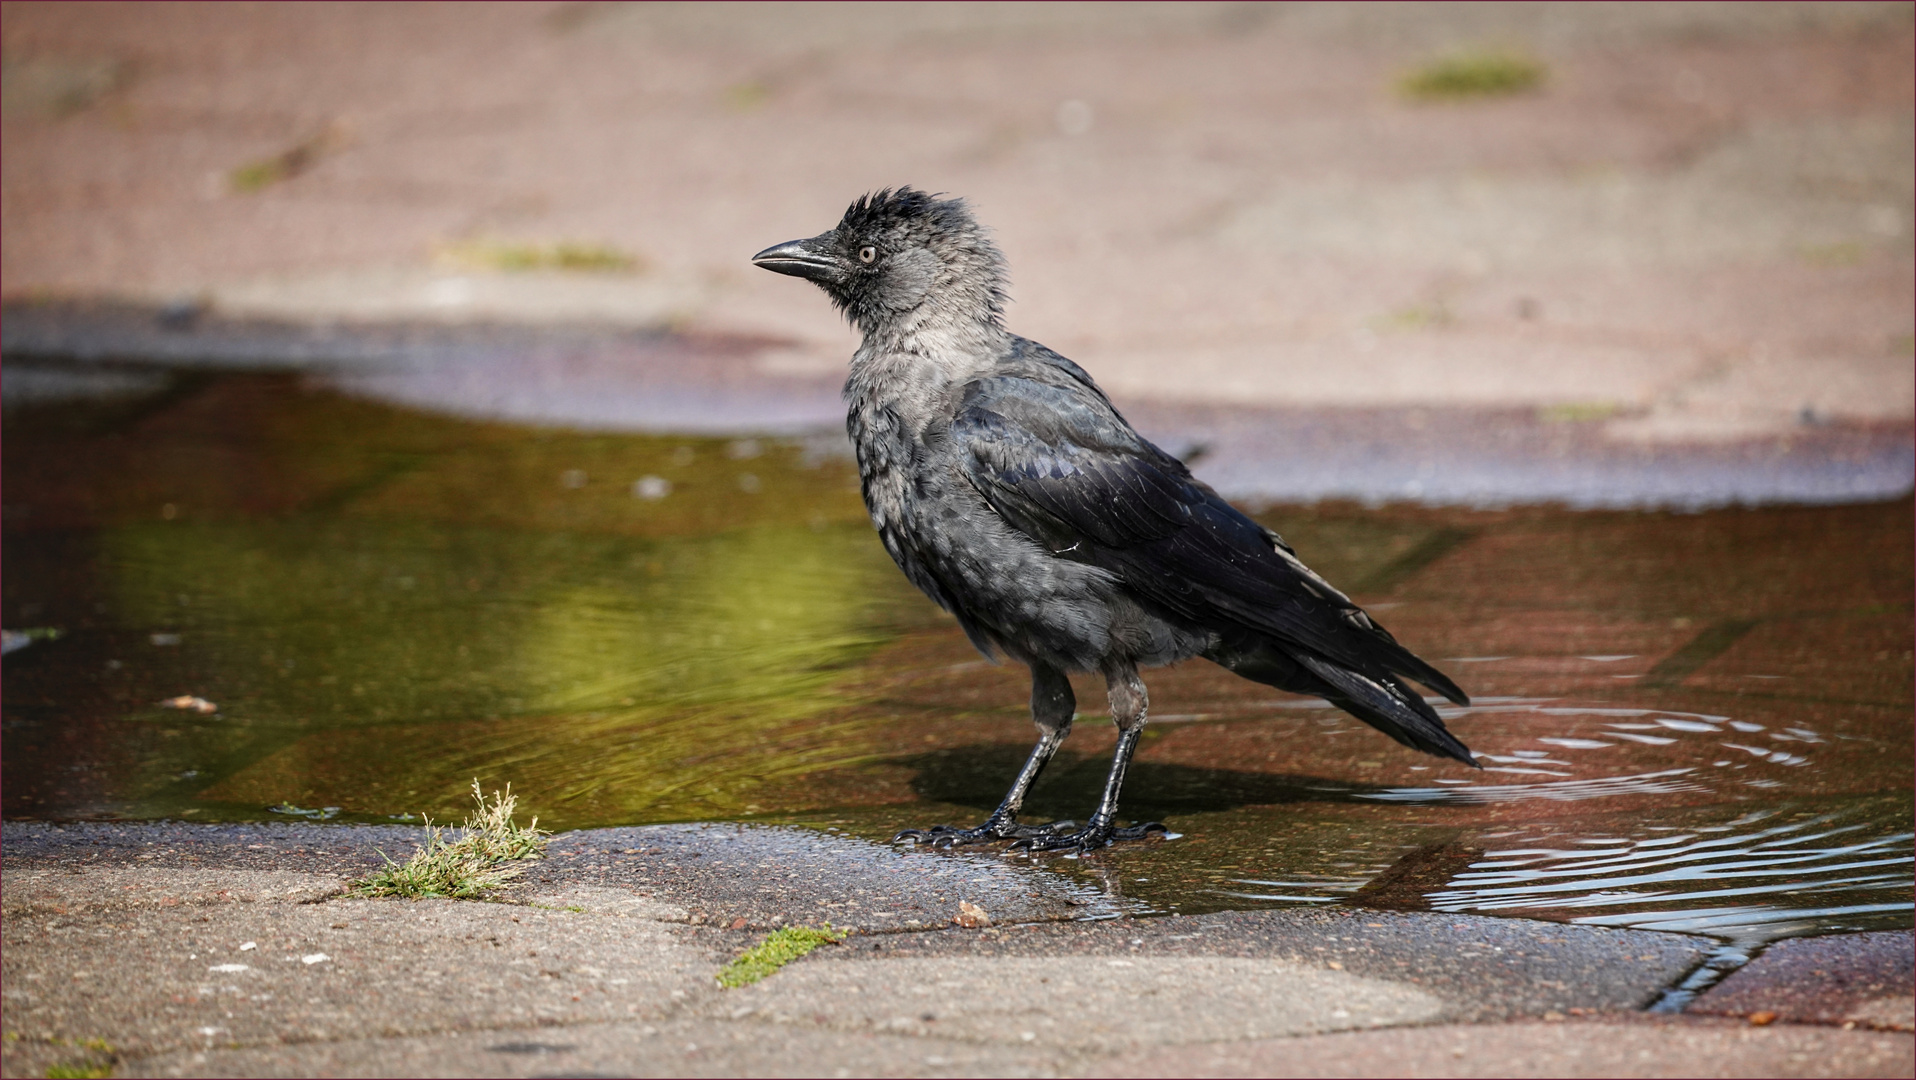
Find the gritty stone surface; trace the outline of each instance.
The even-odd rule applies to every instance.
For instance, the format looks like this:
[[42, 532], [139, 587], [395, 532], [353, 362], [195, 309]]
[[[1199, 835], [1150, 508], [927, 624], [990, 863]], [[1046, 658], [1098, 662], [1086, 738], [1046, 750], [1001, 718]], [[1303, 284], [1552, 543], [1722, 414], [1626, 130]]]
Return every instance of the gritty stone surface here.
[[[65, 913], [13, 908], [9, 897], [4, 929], [6, 1029], [34, 1041], [105, 1039], [126, 1056], [230, 1044], [289, 1043], [467, 1028], [502, 1028], [658, 1016], [689, 994], [709, 991], [722, 948], [688, 930], [631, 913], [556, 911], [485, 903], [348, 899], [325, 902], [206, 902], [130, 910], [90, 904]], [[121, 875], [81, 870], [73, 887], [116, 888]]]
[[[1336, 909], [1290, 909], [1266, 912], [1223, 912], [1199, 916], [1045, 924], [854, 939], [840, 949], [815, 954], [791, 970], [921, 957], [1083, 959], [1117, 977], [1126, 973], [1121, 964], [1143, 958], [1225, 958], [1393, 982], [1443, 1000], [1443, 1018], [1454, 1020], [1495, 1019], [1552, 1012], [1632, 1010], [1651, 1003], [1659, 988], [1681, 977], [1705, 956], [1703, 940], [1689, 936], [1483, 917]], [[855, 974], [832, 976], [856, 982]]]
[[1770, 946], [1752, 962], [1730, 975], [1688, 1007], [1690, 1012], [1738, 1017], [1767, 1011], [1784, 1020], [1856, 1024], [1902, 1031], [1912, 1031], [1912, 990], [1916, 980], [1916, 931], [1891, 931], [1784, 940]]
[[709, 1007], [790, 1024], [861, 1033], [933, 1035], [970, 1041], [1108, 1051], [1424, 1022], [1444, 1016], [1447, 1002], [1420, 988], [1304, 964], [1220, 957], [1138, 955], [1127, 957], [1045, 956], [913, 956], [793, 965], [776, 978], [742, 989]]
[[176, 1052], [130, 1063], [117, 1076], [501, 1077], [582, 1076], [692, 1077], [945, 1076], [1056, 1076], [1072, 1074], [1077, 1057], [1039, 1048], [910, 1036], [801, 1029], [753, 1021], [692, 1019], [649, 1023], [592, 1024], [521, 1032], [478, 1032], [309, 1044], [295, 1057], [276, 1047]]
[[[300, 371], [356, 395], [471, 417], [595, 429], [801, 433], [822, 452], [851, 453], [843, 435], [842, 371], [836, 368], [788, 369], [776, 362], [790, 347], [775, 339], [574, 326], [300, 323], [231, 318], [197, 309], [184, 323], [163, 308], [101, 302], [10, 303], [0, 324], [7, 365], [0, 374], [9, 408], [58, 398], [135, 396], [160, 392], [169, 371], [273, 368]], [[1465, 405], [1324, 408], [1169, 401], [1145, 392], [1119, 396], [1127, 416], [1153, 441], [1192, 462], [1199, 476], [1233, 498], [1300, 501], [1345, 497], [1423, 500], [1440, 504], [1557, 501], [1573, 506], [1706, 506], [1745, 502], [1843, 502], [1895, 496], [1916, 478], [1910, 425], [1899, 421], [1839, 422], [1815, 414], [1782, 437], [1723, 440], [1615, 439], [1601, 422], [1526, 408]]]
[[423, 829], [412, 826], [319, 825], [291, 822], [208, 824], [174, 822], [66, 822], [8, 821], [0, 824], [0, 837], [8, 873], [25, 868], [74, 870], [110, 866], [143, 868], [241, 870], [305, 873], [345, 878], [361, 875], [382, 866], [381, 851], [401, 862], [415, 850], [423, 837]]
[[1608, 1018], [1594, 1022], [1535, 1022], [1407, 1028], [1361, 1033], [1340, 1033], [1281, 1040], [1253, 1040], [1133, 1054], [1099, 1063], [1099, 1076], [1280, 1077], [1657, 1077], [1907, 1077], [1916, 1063], [1912, 1040], [1902, 1035], [1786, 1025], [1756, 1027], [1719, 1021], [1677, 1022]]
[[745, 825], [669, 825], [579, 831], [554, 839], [547, 860], [529, 870], [520, 889], [539, 891], [562, 882], [635, 890], [686, 910], [692, 922], [738, 929], [764, 929], [787, 924], [830, 925], [868, 933], [948, 927], [966, 900], [983, 906], [1001, 921], [1067, 920], [1118, 912], [1103, 892], [990, 855], [933, 853], [892, 847], [830, 832]]
[[334, 876], [294, 872], [229, 869], [170, 869], [163, 876], [138, 867], [99, 867], [6, 871], [0, 878], [7, 911], [72, 914], [89, 909], [117, 911], [145, 908], [231, 903], [253, 904], [268, 901], [313, 903], [345, 892], [346, 881]]
[[[363, 899], [341, 892], [346, 881], [377, 863], [376, 846], [404, 854], [419, 830], [311, 824], [7, 823], [1, 964], [7, 1033], [0, 1068], [7, 1077], [112, 1065], [120, 1075], [1069, 1075], [1142, 1074], [1449, 1075], [1509, 1068], [1503, 1075], [1750, 1075], [1766, 1054], [1788, 1075], [1895, 1075], [1909, 1060], [1909, 1038], [1879, 1031], [1667, 1024], [1623, 1040], [1601, 1025], [1533, 1023], [1567, 1017], [1629, 1019], [1705, 955], [1703, 938], [1484, 917], [1338, 908], [1137, 919], [1067, 885], [1036, 888], [1030, 868], [991, 857], [913, 852], [814, 830], [756, 826], [665, 826], [566, 833], [500, 903]], [[750, 987], [721, 990], [712, 975], [775, 922], [801, 919], [858, 930]], [[971, 930], [948, 925], [961, 899], [982, 908], [993, 925]], [[1425, 1027], [1494, 1019], [1515, 1024]]]

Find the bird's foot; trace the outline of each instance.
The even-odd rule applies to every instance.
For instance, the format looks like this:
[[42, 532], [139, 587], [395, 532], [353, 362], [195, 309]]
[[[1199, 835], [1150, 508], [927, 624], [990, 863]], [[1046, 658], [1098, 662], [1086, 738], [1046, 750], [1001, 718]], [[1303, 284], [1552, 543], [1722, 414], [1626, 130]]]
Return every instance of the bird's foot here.
[[1064, 834], [1076, 827], [1074, 821], [1062, 821], [1040, 826], [1019, 824], [1014, 820], [993, 818], [974, 828], [962, 829], [948, 825], [939, 825], [924, 829], [908, 829], [895, 834], [893, 843], [927, 844], [934, 848], [945, 848], [1013, 839], [1021, 842]]
[[1162, 822], [1148, 822], [1120, 828], [1110, 822], [1100, 822], [1094, 819], [1089, 825], [1076, 831], [1058, 832], [1043, 836], [1018, 837], [1009, 847], [1007, 851], [1066, 851], [1080, 853], [1098, 850], [1119, 841], [1142, 840], [1155, 834], [1170, 837], [1170, 830]]

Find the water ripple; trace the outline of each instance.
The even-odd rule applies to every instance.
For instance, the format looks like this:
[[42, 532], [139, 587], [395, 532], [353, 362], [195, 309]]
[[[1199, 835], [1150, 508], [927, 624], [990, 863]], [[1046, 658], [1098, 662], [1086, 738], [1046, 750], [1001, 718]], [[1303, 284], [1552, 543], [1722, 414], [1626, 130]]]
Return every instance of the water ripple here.
[[[1751, 813], [1725, 826], [1680, 831], [1677, 835], [1636, 839], [1605, 837], [1552, 845], [1491, 850], [1426, 898], [1432, 909], [1451, 912], [1513, 913], [1527, 911], [1560, 913], [1572, 922], [1696, 933], [1756, 942], [1787, 935], [1908, 921], [1916, 832], [1879, 832], [1879, 823], [1857, 820], [1851, 813], [1825, 813], [1782, 820], [1780, 810]], [[1726, 907], [1722, 902], [1733, 897], [1751, 902]], [[1601, 908], [1618, 909], [1598, 914], [1572, 914]]]
[[1475, 804], [1508, 802], [1526, 799], [1572, 801], [1616, 795], [1708, 791], [1705, 786], [1690, 780], [1679, 779], [1695, 772], [1693, 768], [1679, 768], [1629, 776], [1532, 784], [1502, 785], [1477, 785], [1445, 788], [1427, 787], [1392, 788], [1377, 792], [1359, 793], [1356, 798], [1398, 803], [1456, 803]]

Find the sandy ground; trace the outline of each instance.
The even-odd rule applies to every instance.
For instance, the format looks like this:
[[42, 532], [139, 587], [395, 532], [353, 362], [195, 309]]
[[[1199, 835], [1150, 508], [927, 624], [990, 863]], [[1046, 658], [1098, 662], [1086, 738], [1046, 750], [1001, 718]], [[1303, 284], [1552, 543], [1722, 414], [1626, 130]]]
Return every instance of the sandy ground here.
[[[1073, 355], [1125, 400], [1287, 408], [1441, 406], [1556, 409], [1603, 418], [1608, 439], [1651, 442], [1775, 437], [1812, 422], [1908, 422], [1912, 409], [1912, 13], [1911, 4], [1007, 5], [52, 5], [7, 3], [1, 219], [6, 297], [208, 298], [224, 312], [312, 318], [595, 321], [762, 334], [788, 342], [758, 360], [773, 373], [834, 373], [853, 339], [813, 290], [746, 265], [753, 250], [828, 227], [857, 193], [899, 182], [967, 196], [996, 231], [1014, 270], [1013, 328]], [[1419, 103], [1395, 90], [1401, 75], [1434, 57], [1493, 47], [1545, 63], [1541, 89], [1502, 99]], [[632, 256], [634, 273], [502, 273], [498, 250], [564, 241]], [[235, 171], [276, 160], [286, 177], [247, 191]]]

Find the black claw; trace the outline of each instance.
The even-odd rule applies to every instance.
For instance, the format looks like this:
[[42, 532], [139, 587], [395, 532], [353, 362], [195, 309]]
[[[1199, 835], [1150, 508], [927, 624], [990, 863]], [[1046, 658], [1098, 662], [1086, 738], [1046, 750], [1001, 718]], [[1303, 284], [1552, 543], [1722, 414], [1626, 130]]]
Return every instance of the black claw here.
[[1143, 840], [1154, 834], [1169, 834], [1168, 828], [1162, 822], [1149, 822], [1122, 828], [1118, 828], [1108, 823], [1099, 824], [1095, 822], [1085, 828], [1071, 832], [1057, 832], [1046, 835], [1021, 836], [1005, 849], [1007, 853], [1014, 851], [1045, 852], [1060, 851], [1084, 853], [1101, 849], [1119, 841]]
[[927, 844], [939, 850], [1006, 839], [1014, 839], [1021, 843], [1025, 841], [1050, 838], [1068, 834], [1076, 827], [1076, 822], [1067, 820], [1041, 825], [1027, 825], [1005, 820], [988, 821], [976, 827], [964, 830], [950, 825], [938, 825], [927, 828], [902, 830], [893, 837], [893, 843]]
[[984, 842], [1012, 835], [1017, 826], [988, 821], [976, 828], [964, 829], [949, 825], [938, 825], [925, 829], [905, 829], [894, 837], [894, 842], [908, 841], [913, 844], [926, 843], [934, 849], [945, 849], [957, 846]]

